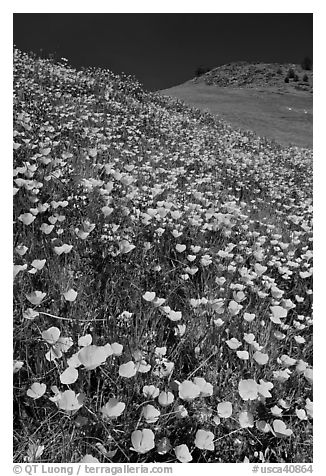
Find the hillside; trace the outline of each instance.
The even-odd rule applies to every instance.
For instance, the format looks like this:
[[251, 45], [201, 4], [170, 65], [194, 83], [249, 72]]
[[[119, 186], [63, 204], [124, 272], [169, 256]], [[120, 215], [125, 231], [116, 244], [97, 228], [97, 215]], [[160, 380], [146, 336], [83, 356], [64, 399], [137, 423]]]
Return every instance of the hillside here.
[[[285, 92], [289, 92], [295, 90], [300, 91], [313, 92], [313, 72], [310, 70], [303, 70], [301, 65], [289, 63], [262, 63], [234, 62], [214, 68], [208, 72], [191, 80], [191, 82], [217, 86], [221, 87], [252, 88], [266, 87]], [[289, 82], [285, 83], [286, 76], [289, 76]], [[292, 74], [288, 75], [290, 70], [292, 70]]]
[[312, 150], [283, 146], [250, 133], [236, 130], [214, 116], [191, 108], [178, 100], [144, 92], [136, 79], [93, 68], [77, 71], [64, 60], [60, 63], [36, 59], [14, 50], [14, 133], [13, 156], [14, 208], [14, 366], [14, 462], [162, 463], [183, 462], [312, 462]]
[[[233, 63], [216, 68], [205, 74], [180, 85], [161, 91], [161, 94], [177, 98], [183, 100], [186, 104], [211, 113], [227, 121], [234, 127], [253, 131], [262, 137], [266, 137], [275, 141], [282, 145], [293, 145], [312, 148], [313, 144], [313, 107], [312, 84], [312, 71], [303, 71], [300, 65], [284, 64], [253, 64], [242, 62], [244, 63]], [[283, 82], [291, 67], [300, 80], [289, 79], [289, 83]], [[301, 81], [306, 73], [309, 82]]]

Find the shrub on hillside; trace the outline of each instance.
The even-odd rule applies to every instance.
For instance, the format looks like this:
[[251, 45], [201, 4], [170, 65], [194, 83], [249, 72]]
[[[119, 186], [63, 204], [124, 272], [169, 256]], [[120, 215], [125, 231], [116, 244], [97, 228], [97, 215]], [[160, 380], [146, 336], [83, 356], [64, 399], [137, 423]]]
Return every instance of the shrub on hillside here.
[[199, 77], [205, 74], [210, 71], [210, 68], [206, 67], [203, 67], [201, 66], [197, 68], [195, 72], [196, 77]]
[[304, 74], [303, 78], [302, 78], [304, 82], [309, 82], [309, 79], [307, 74]]
[[303, 70], [312, 70], [312, 63], [313, 65], [311, 58], [307, 56], [303, 59], [303, 60], [301, 64]]
[[293, 68], [289, 68], [288, 72], [288, 76], [290, 79], [294, 79], [295, 75], [295, 72]]

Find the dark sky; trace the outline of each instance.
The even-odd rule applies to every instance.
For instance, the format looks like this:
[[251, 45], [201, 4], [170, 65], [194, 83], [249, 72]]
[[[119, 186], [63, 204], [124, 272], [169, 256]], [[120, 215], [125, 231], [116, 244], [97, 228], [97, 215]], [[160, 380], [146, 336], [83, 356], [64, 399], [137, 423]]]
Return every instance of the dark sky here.
[[142, 14], [133, 13], [115, 14], [111, 13], [83, 14], [52, 13], [48, 14], [16, 14], [14, 16], [14, 44], [23, 51], [33, 51], [46, 57], [49, 53], [54, 53], [57, 58], [66, 57], [72, 67], [89, 66], [97, 66], [110, 69], [116, 73], [123, 72], [133, 74], [141, 81], [146, 89], [155, 90], [167, 88], [192, 78], [197, 67], [202, 66], [214, 67], [233, 61], [287, 62], [300, 63], [305, 56], [313, 56], [313, 15], [292, 13], [286, 14], [226, 14], [216, 13]]

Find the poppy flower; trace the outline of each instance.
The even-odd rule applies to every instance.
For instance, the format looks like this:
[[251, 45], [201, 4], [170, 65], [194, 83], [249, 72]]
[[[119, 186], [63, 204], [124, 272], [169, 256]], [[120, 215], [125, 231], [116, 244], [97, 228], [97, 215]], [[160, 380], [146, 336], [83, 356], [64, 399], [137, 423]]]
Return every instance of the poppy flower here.
[[154, 434], [151, 429], [145, 429], [141, 430], [137, 430], [133, 431], [131, 437], [131, 441], [133, 446], [132, 450], [133, 450], [141, 454], [147, 453], [149, 451], [155, 447]]
[[191, 461], [193, 459], [186, 444], [182, 444], [175, 447], [174, 450], [176, 457], [181, 463], [187, 463]]
[[195, 446], [200, 449], [205, 450], [214, 451], [214, 444], [213, 439], [214, 441], [214, 435], [212, 432], [200, 429], [196, 432], [195, 442]]

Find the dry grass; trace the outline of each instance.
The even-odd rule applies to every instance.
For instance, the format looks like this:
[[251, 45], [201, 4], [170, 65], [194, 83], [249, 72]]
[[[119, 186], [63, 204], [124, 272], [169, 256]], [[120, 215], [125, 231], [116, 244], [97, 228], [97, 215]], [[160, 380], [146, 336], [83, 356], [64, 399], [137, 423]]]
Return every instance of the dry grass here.
[[313, 105], [312, 94], [301, 92], [283, 92], [276, 89], [262, 87], [253, 89], [239, 88], [227, 88], [212, 86], [201, 83], [188, 82], [184, 84], [161, 91], [161, 93], [182, 100], [187, 104], [203, 111], [207, 111], [227, 121], [234, 127], [253, 131], [261, 137], [265, 137], [285, 146], [294, 145], [300, 147], [313, 147]]

